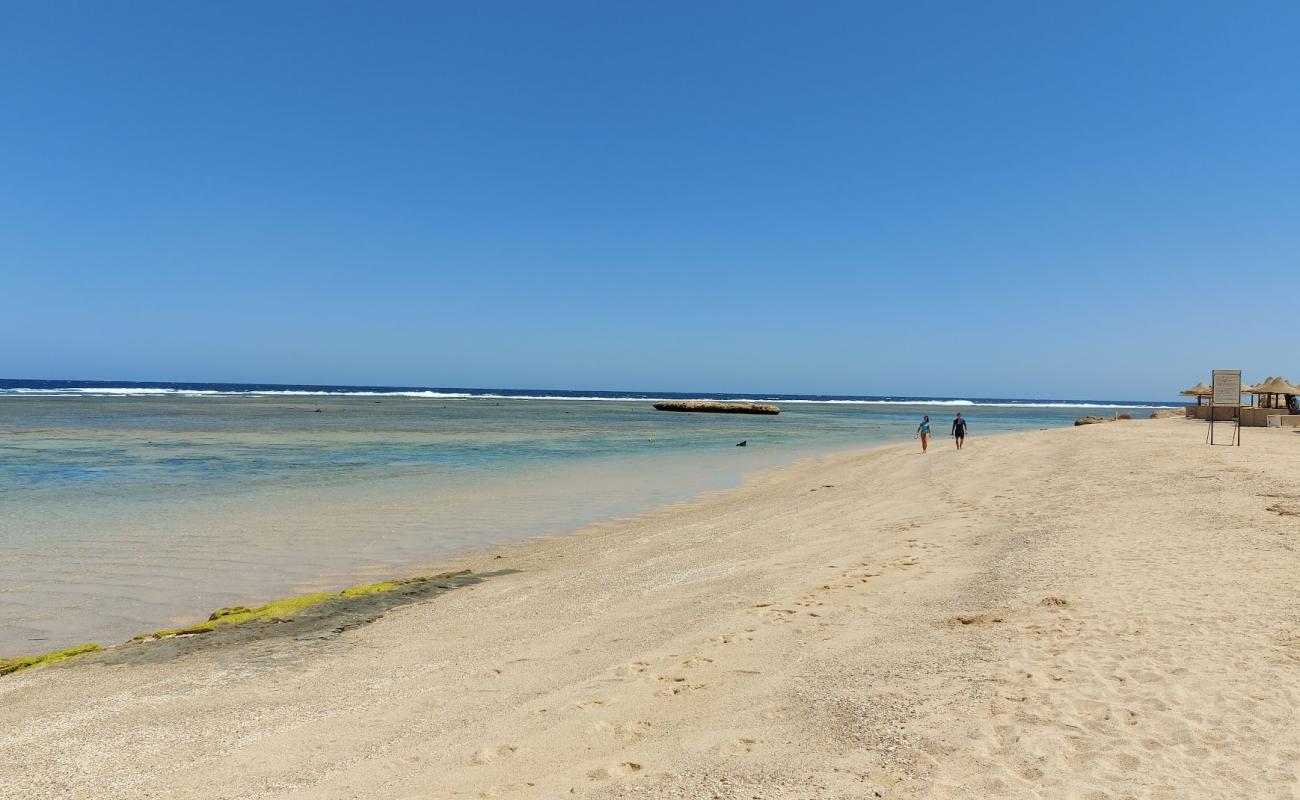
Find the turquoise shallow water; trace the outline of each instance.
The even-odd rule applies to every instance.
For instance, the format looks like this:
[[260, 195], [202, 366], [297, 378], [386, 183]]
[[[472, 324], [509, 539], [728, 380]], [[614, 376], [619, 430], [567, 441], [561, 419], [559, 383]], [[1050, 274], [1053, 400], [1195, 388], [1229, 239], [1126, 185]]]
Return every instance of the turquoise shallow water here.
[[[738, 483], [745, 473], [817, 454], [910, 439], [921, 414], [929, 412], [940, 447], [955, 406], [914, 404], [786, 403], [779, 417], [655, 412], [648, 401], [332, 395], [159, 395], [144, 396], [0, 396], [0, 655], [35, 652], [85, 640], [112, 641], [203, 615], [213, 608], [398, 574], [464, 550], [630, 514]], [[974, 443], [980, 435], [1070, 424], [1085, 408], [963, 405]]]

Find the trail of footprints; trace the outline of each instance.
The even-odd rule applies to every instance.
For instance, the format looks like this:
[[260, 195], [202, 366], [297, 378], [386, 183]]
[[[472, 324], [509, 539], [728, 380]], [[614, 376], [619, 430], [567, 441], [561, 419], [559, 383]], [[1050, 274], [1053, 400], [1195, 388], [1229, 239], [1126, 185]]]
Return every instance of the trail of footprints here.
[[[919, 554], [907, 554], [892, 559], [873, 568], [871, 562], [866, 561], [858, 562], [854, 567], [846, 568], [831, 564], [828, 568], [841, 570], [836, 577], [821, 585], [816, 591], [804, 594], [794, 604], [806, 608], [824, 605], [822, 593], [839, 590], [857, 589], [883, 575], [888, 570], [908, 570], [922, 564]], [[942, 549], [942, 546], [922, 542], [914, 538], [903, 540], [902, 545], [909, 550], [925, 551]], [[919, 527], [915, 522], [897, 527], [901, 531]], [[821, 616], [813, 612], [808, 612], [812, 617]]]
[[[823, 599], [828, 591], [860, 588], [889, 569], [907, 569], [919, 565], [919, 558], [902, 555], [873, 570], [868, 562], [860, 562], [853, 568], [829, 567], [839, 570], [837, 579], [801, 596], [788, 607], [775, 603], [757, 603], [747, 610], [765, 624], [782, 625], [798, 621], [803, 617], [818, 619], [823, 615], [814, 609], [826, 605]], [[690, 655], [662, 670], [656, 669], [650, 661], [638, 659], [612, 669], [607, 680], [644, 681], [651, 684], [654, 696], [668, 700], [683, 694], [707, 690], [711, 684], [690, 675], [695, 671], [718, 668], [716, 659], [707, 655]], [[653, 724], [644, 720], [596, 720], [589, 725], [593, 734], [633, 744], [653, 732]], [[591, 769], [585, 776], [592, 781], [603, 781], [630, 777], [643, 771], [644, 765], [632, 760]], [[519, 750], [516, 745], [502, 744], [482, 748], [470, 757], [471, 764], [483, 765], [511, 757]], [[722, 634], [708, 640], [707, 645], [720, 651], [752, 641], [759, 630], [748, 628], [739, 632]], [[742, 737], [714, 746], [714, 752], [727, 756], [741, 756], [753, 752], [760, 742], [752, 738]], [[570, 707], [573, 712], [598, 712], [608, 705], [604, 699], [590, 699], [574, 703]], [[903, 544], [910, 549], [925, 550], [938, 547], [907, 538]], [[772, 708], [763, 713], [765, 720], [785, 717], [784, 709]], [[495, 788], [508, 791], [530, 787], [533, 783], [503, 785]], [[757, 670], [728, 670], [734, 674], [757, 675]], [[900, 532], [919, 526], [914, 523], [899, 527]], [[525, 659], [516, 659], [505, 666], [517, 664]], [[829, 623], [817, 622], [821, 627]]]
[[[683, 657], [672, 655], [666, 669], [657, 669], [650, 660], [637, 659], [611, 669], [606, 680], [627, 681], [643, 681], [652, 684], [655, 697], [670, 699], [684, 693], [705, 690], [710, 684], [690, 676], [691, 671], [717, 668], [715, 658], [700, 654]], [[654, 731], [653, 723], [645, 720], [618, 720], [603, 719], [590, 722], [589, 729], [593, 735], [610, 738], [633, 744]], [[585, 773], [590, 781], [605, 781], [630, 777], [643, 771], [644, 765], [633, 760], [598, 767]], [[759, 743], [755, 738], [741, 737], [714, 746], [714, 751], [721, 755], [738, 756], [751, 753]], [[513, 755], [517, 749], [513, 744], [482, 748], [470, 759], [473, 764], [486, 764]], [[740, 633], [723, 635], [709, 640], [708, 645], [719, 648], [753, 640], [756, 630], [748, 629]], [[574, 703], [570, 707], [573, 712], [598, 712], [607, 708], [608, 702], [602, 699], [591, 699]], [[784, 716], [783, 709], [773, 709], [764, 714], [765, 718], [774, 719]], [[753, 670], [731, 670], [736, 673], [760, 674]], [[536, 713], [546, 713], [544, 708]]]

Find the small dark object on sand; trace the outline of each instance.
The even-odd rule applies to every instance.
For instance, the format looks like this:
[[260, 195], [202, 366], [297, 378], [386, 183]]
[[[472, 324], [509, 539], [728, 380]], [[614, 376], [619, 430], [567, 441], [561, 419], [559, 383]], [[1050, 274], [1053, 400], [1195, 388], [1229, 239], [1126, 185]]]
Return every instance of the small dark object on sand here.
[[747, 446], [747, 440], [744, 440], [734, 445], [738, 447], [743, 447]]

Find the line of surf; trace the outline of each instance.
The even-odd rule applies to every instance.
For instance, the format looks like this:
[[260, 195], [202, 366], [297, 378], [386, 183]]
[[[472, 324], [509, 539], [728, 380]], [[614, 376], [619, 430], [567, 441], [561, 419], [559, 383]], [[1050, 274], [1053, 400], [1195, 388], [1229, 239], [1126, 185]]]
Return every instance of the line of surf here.
[[779, 396], [717, 396], [703, 395], [695, 397], [630, 394], [622, 395], [550, 394], [506, 394], [494, 392], [448, 392], [428, 390], [278, 390], [266, 389], [230, 390], [151, 387], [67, 387], [49, 388], [16, 387], [0, 389], [0, 396], [91, 397], [400, 397], [442, 400], [486, 400], [624, 402], [657, 402], [667, 400], [735, 401], [742, 402], [773, 402], [787, 404], [828, 405], [1031, 408], [1128, 409], [1157, 409], [1178, 407], [1170, 404], [1103, 401], [997, 400], [918, 398], [819, 398]]

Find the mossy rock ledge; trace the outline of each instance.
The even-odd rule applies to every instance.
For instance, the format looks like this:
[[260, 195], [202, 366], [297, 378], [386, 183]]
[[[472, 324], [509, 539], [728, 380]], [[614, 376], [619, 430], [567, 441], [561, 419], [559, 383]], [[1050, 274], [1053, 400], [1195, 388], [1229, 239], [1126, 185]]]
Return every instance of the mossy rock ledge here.
[[252, 608], [242, 605], [224, 608], [211, 612], [208, 620], [186, 627], [151, 632], [133, 637], [132, 642], [144, 642], [180, 636], [190, 636], [212, 632], [218, 629], [253, 622], [282, 622], [296, 617], [306, 610], [321, 607], [332, 602], [337, 605], [367, 597], [380, 595], [411, 596], [422, 594], [427, 589], [444, 589], [451, 588], [447, 581], [459, 581], [474, 576], [470, 569], [435, 575], [385, 581], [347, 588], [337, 592], [325, 592], [294, 596], [277, 600]]
[[0, 676], [26, 669], [61, 662], [89, 653], [101, 651], [101, 646], [94, 643], [87, 643], [33, 656], [13, 658], [0, 658]]
[[122, 644], [106, 648], [94, 643], [86, 643], [38, 655], [8, 658], [0, 657], [0, 677], [31, 668], [38, 668], [94, 653], [96, 662], [107, 664], [160, 661], [207, 645], [199, 644], [206, 639], [213, 647], [279, 636], [297, 638], [328, 638], [346, 629], [371, 622], [393, 607], [430, 598], [459, 587], [471, 587], [485, 579], [517, 572], [511, 568], [484, 573], [466, 570], [384, 581], [347, 588], [337, 592], [321, 592], [284, 598], [258, 606], [237, 605], [212, 611], [207, 620], [184, 627], [141, 634]]

